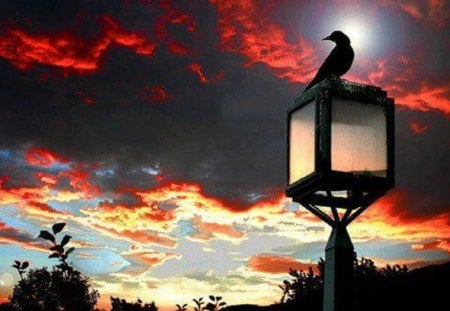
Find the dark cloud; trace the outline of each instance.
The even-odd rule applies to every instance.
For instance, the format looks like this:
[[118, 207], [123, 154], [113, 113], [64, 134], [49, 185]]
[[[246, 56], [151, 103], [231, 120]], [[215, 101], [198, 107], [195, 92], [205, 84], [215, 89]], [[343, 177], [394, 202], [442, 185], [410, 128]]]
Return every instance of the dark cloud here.
[[[111, 16], [124, 31], [141, 35], [157, 44], [151, 57], [140, 55], [134, 49], [122, 44], [111, 44], [100, 57], [98, 69], [88, 73], [66, 72], [59, 67], [36, 63], [25, 70], [19, 69], [7, 59], [0, 58], [0, 83], [1, 105], [0, 143], [2, 148], [18, 153], [31, 146], [46, 148], [76, 163], [98, 164], [105, 173], [91, 174], [92, 181], [105, 191], [126, 187], [148, 188], [158, 184], [157, 178], [142, 168], [153, 168], [166, 180], [199, 182], [207, 193], [243, 203], [250, 200], [250, 194], [262, 193], [264, 198], [283, 189], [285, 180], [285, 134], [286, 110], [300, 92], [301, 86], [276, 77], [272, 71], [273, 60], [263, 56], [261, 62], [254, 58], [252, 67], [242, 66], [252, 56], [248, 46], [221, 48], [220, 12], [207, 1], [177, 1], [165, 7], [155, 4], [144, 5], [137, 1], [51, 1], [46, 4], [24, 1], [3, 2], [0, 17], [1, 33], [13, 26], [40, 37], [69, 30], [91, 43], [102, 37], [101, 16]], [[423, 204], [411, 213], [432, 213], [444, 210], [446, 199], [448, 144], [448, 119], [439, 111], [422, 112], [403, 110], [397, 112], [397, 186], [409, 189], [424, 199]], [[420, 134], [414, 133], [408, 125], [414, 118], [430, 126]], [[29, 173], [30, 167], [17, 164], [14, 173], [19, 177]], [[186, 53], [180, 53], [178, 42], [186, 48]], [[279, 32], [284, 23], [273, 27]], [[2, 161], [1, 168], [6, 170], [8, 164]], [[262, 8], [256, 15], [265, 13]], [[278, 41], [284, 38], [277, 33]], [[436, 35], [442, 37], [442, 29]], [[162, 30], [156, 27], [160, 23]]]

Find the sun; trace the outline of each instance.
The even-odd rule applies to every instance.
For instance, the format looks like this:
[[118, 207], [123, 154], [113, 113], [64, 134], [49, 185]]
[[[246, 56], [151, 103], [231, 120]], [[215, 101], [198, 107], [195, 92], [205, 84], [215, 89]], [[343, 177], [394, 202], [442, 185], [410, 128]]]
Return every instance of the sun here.
[[356, 50], [364, 50], [370, 46], [371, 38], [370, 29], [363, 21], [354, 19], [346, 19], [341, 22], [340, 30], [349, 36], [351, 43], [352, 47]]

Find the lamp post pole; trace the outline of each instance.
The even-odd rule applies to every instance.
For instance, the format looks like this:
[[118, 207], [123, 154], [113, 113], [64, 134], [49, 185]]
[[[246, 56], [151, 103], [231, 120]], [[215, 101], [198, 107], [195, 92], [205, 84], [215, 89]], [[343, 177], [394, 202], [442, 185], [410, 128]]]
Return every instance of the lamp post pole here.
[[[354, 248], [346, 227], [369, 207], [373, 202], [385, 193], [384, 191], [376, 191], [366, 196], [359, 207], [355, 208], [348, 208], [344, 214], [340, 216], [335, 206], [330, 206], [332, 212], [331, 215], [324, 212], [317, 206], [307, 201], [300, 200], [296, 201], [301, 204], [308, 210], [327, 224], [331, 226], [332, 230], [329, 239], [325, 248], [325, 269], [324, 282], [323, 311], [350, 311], [354, 310], [353, 303], [353, 296], [354, 292], [353, 279]], [[331, 196], [331, 192], [327, 192], [328, 196]]]
[[354, 248], [347, 230], [346, 225], [337, 224], [332, 230], [325, 251], [326, 255], [325, 270], [324, 293], [323, 311], [346, 311], [353, 310], [353, 268]]

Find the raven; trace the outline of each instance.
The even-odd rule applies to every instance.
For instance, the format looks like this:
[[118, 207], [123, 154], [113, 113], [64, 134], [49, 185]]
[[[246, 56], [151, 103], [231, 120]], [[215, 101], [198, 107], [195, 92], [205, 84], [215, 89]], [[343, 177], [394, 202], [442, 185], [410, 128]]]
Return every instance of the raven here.
[[347, 72], [350, 68], [354, 58], [354, 52], [350, 44], [350, 40], [347, 35], [340, 31], [334, 31], [332, 34], [322, 40], [329, 40], [335, 42], [336, 44], [335, 48], [331, 52], [322, 65], [314, 78], [304, 91], [308, 90], [310, 88], [321, 81], [329, 77], [333, 76], [338, 78]]

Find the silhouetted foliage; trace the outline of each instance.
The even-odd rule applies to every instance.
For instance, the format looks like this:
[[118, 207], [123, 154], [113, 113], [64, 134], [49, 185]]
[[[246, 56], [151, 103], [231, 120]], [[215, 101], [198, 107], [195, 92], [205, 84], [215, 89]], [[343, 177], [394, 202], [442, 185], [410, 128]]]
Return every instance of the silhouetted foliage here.
[[[438, 310], [439, 300], [443, 301], [445, 288], [437, 282], [438, 278], [445, 280], [450, 276], [450, 263], [440, 266], [443, 274], [433, 273], [434, 281], [429, 273], [423, 271], [434, 271], [433, 266], [411, 271], [405, 266], [396, 265], [392, 266], [388, 265], [384, 268], [378, 269], [372, 260], [365, 258], [357, 259], [355, 256], [354, 265], [354, 310], [374, 311], [385, 310]], [[283, 291], [280, 301], [285, 303], [286, 309], [271, 308], [270, 310], [281, 310], [318, 311], [322, 310], [323, 290], [323, 283], [325, 262], [322, 258], [318, 264], [319, 275], [315, 275], [310, 267], [309, 272], [290, 270], [289, 275], [293, 278], [289, 281], [285, 280], [280, 287]]]
[[53, 267], [54, 268], [50, 271], [45, 267], [38, 269], [31, 269], [24, 279], [23, 275], [29, 264], [28, 262], [15, 261], [13, 267], [18, 270], [21, 279], [14, 288], [12, 297], [10, 297], [10, 303], [14, 310], [21, 311], [41, 310], [50, 311], [56, 310], [75, 311], [89, 311], [94, 310], [99, 295], [98, 291], [92, 289], [89, 283], [89, 279], [67, 264], [66, 260], [68, 256], [74, 249], [73, 246], [65, 251], [64, 246], [69, 242], [71, 237], [67, 235], [63, 237], [60, 244], [56, 243], [55, 235], [62, 231], [66, 223], [57, 223], [52, 226], [53, 234], [45, 230], [40, 231], [39, 237], [52, 242], [52, 246], [48, 249], [53, 252], [48, 258], [59, 258], [60, 264]]
[[321, 305], [317, 301], [321, 299], [320, 295], [323, 290], [323, 279], [319, 276], [314, 274], [313, 268], [312, 270], [311, 266], [307, 272], [290, 269], [289, 274], [292, 277], [291, 281], [285, 280], [283, 282], [283, 286], [279, 286], [283, 288], [283, 295], [281, 301], [291, 304], [301, 305], [308, 308], [314, 308], [310, 310], [315, 310], [315, 307], [317, 304], [317, 308], [321, 309]]
[[153, 301], [149, 303], [144, 304], [142, 300], [138, 299], [137, 300], [136, 302], [128, 302], [124, 299], [110, 297], [111, 303], [111, 311], [157, 311], [158, 309]]
[[70, 246], [66, 251], [64, 247], [67, 245], [71, 238], [71, 236], [67, 235], [64, 236], [59, 244], [56, 241], [56, 235], [63, 230], [66, 224], [64, 223], [57, 223], [52, 226], [53, 235], [46, 230], [40, 231], [39, 237], [49, 241], [54, 244], [48, 249], [53, 252], [49, 255], [49, 258], [58, 258], [64, 265], [69, 254], [73, 252], [75, 248]]
[[31, 269], [23, 279], [14, 287], [12, 297], [10, 297], [10, 301], [15, 310], [22, 311], [37, 310], [48, 311], [59, 310], [62, 308], [66, 311], [89, 311], [93, 310], [99, 296], [98, 292], [90, 288], [89, 279], [73, 268], [60, 264], [49, 271], [46, 267], [38, 269]]
[[220, 296], [216, 296], [210, 295], [209, 298], [210, 302], [208, 303], [207, 304], [205, 308], [204, 306], [204, 310], [215, 311], [219, 311], [223, 309], [223, 308], [226, 304], [226, 302], [222, 301], [222, 297]]
[[203, 306], [206, 303], [203, 301], [203, 297], [198, 298], [200, 299], [196, 299], [194, 298], [193, 300], [196, 305], [194, 308], [195, 311], [203, 311], [205, 310]]
[[21, 262], [17, 260], [14, 260], [14, 264], [11, 266], [14, 268], [18, 271], [19, 275], [21, 280], [23, 280], [23, 275], [28, 267], [29, 267], [29, 262], [25, 261]]
[[176, 304], [177, 310], [178, 311], [187, 311], [187, 306], [189, 305], [185, 304], [181, 305], [180, 304]]

